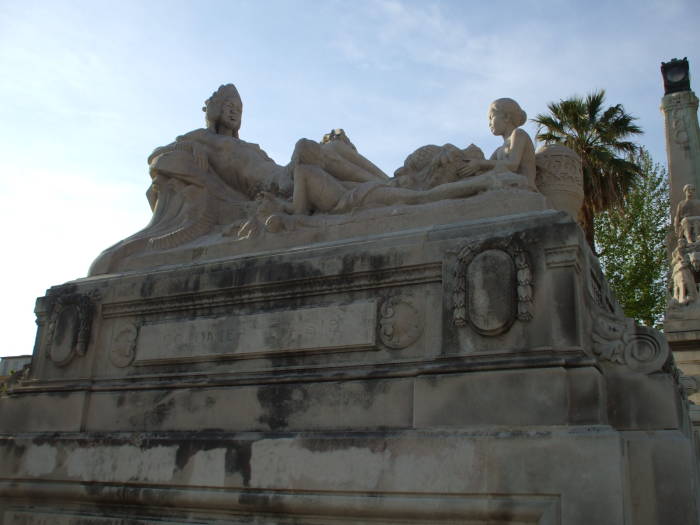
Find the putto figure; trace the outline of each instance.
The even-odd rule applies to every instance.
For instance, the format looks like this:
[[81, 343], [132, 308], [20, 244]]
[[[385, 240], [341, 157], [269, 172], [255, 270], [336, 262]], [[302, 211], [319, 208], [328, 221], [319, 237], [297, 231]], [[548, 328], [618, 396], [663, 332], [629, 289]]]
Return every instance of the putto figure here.
[[[277, 200], [278, 209], [293, 214], [329, 213], [333, 214], [346, 213], [360, 208], [396, 205], [417, 205], [449, 199], [466, 198], [482, 192], [503, 187], [513, 187], [535, 190], [535, 155], [533, 143], [526, 132], [518, 127], [526, 121], [526, 114], [513, 99], [503, 98], [492, 102], [489, 111], [489, 124], [493, 133], [504, 137], [504, 144], [495, 151], [490, 160], [484, 160], [480, 150], [473, 145], [463, 151], [449, 144], [435, 150], [430, 147], [421, 148], [409, 156], [403, 168], [397, 170], [397, 182], [389, 182], [373, 180], [360, 183], [338, 180], [333, 174], [310, 165], [304, 172], [295, 172], [293, 201], [290, 205]], [[445, 176], [436, 184], [425, 183], [441, 166], [458, 164], [451, 171], [452, 176]], [[408, 171], [412, 169], [429, 173], [417, 178]], [[417, 163], [413, 157], [418, 157], [422, 159]]]
[[674, 250], [672, 256], [673, 297], [678, 304], [685, 305], [696, 301], [698, 294], [694, 276], [692, 264], [689, 256], [687, 253], [687, 242], [685, 237], [680, 237], [677, 246]]
[[683, 188], [685, 199], [678, 204], [674, 220], [674, 226], [676, 233], [679, 237], [684, 237], [687, 242], [692, 244], [698, 241], [700, 236], [700, 199], [695, 199], [696, 191], [696, 187], [692, 184], [686, 184]]
[[488, 160], [484, 159], [464, 157], [464, 152], [451, 150], [443, 157], [443, 161], [461, 157], [467, 164], [459, 169], [458, 173], [463, 176], [470, 176], [481, 173], [488, 172], [494, 173], [511, 172], [524, 176], [532, 187], [535, 188], [536, 163], [534, 146], [528, 134], [521, 127], [527, 120], [527, 115], [515, 100], [508, 98], [500, 98], [491, 103], [488, 113], [489, 127], [492, 133], [503, 138], [503, 144], [497, 148]]

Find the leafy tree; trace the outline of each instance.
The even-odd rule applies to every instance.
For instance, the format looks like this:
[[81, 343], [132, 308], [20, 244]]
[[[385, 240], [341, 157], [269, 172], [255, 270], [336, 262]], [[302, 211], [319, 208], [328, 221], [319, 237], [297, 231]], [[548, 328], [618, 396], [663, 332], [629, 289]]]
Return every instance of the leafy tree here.
[[625, 199], [624, 208], [614, 208], [596, 215], [595, 230], [596, 245], [603, 270], [626, 315], [646, 325], [660, 327], [666, 305], [668, 266], [665, 242], [670, 227], [669, 192], [666, 170], [654, 162], [647, 151], [642, 148], [629, 160], [640, 167], [640, 176], [631, 183]]
[[630, 136], [641, 134], [641, 128], [634, 124], [636, 118], [626, 113], [620, 104], [605, 108], [605, 90], [600, 90], [587, 95], [585, 99], [576, 96], [548, 105], [549, 114], [538, 114], [533, 120], [538, 126], [537, 139], [547, 144], [556, 143], [565, 145], [573, 150], [581, 157], [584, 180], [584, 200], [580, 220], [590, 247], [595, 250], [594, 215], [612, 208], [620, 207], [635, 178], [640, 172], [640, 167], [628, 156], [636, 152], [637, 145], [629, 140]]

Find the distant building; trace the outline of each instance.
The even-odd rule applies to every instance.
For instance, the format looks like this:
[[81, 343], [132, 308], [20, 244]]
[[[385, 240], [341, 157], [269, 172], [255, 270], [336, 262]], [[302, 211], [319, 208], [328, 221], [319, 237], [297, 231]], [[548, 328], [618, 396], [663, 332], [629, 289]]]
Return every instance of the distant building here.
[[0, 382], [16, 371], [20, 371], [23, 367], [31, 362], [32, 356], [30, 355], [23, 355], [19, 356], [11, 356], [0, 358]]

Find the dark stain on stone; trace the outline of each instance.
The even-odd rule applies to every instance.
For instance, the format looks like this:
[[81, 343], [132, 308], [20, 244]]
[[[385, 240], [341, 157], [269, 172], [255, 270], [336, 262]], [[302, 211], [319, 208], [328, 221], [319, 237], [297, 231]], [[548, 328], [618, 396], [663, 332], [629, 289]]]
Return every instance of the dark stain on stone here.
[[[77, 328], [76, 311], [72, 308], [65, 308], [58, 317], [54, 334], [53, 342], [56, 346], [60, 346], [63, 342], [66, 335], [70, 328]], [[74, 342], [72, 337], [68, 344], [73, 347]], [[74, 336], [73, 332], [78, 330], [71, 330], [71, 336]]]
[[154, 275], [147, 275], [144, 279], [141, 285], [140, 290], [140, 296], [144, 298], [149, 297], [153, 294], [156, 282]]
[[161, 391], [157, 393], [153, 396], [152, 402], [155, 404], [160, 403], [164, 400], [166, 399], [174, 393], [171, 391]]
[[105, 491], [105, 486], [101, 484], [97, 483], [83, 483], [82, 486], [85, 490], [85, 492], [91, 496], [99, 496]]
[[60, 437], [60, 433], [56, 432], [51, 433], [43, 434], [33, 437], [31, 441], [33, 445], [39, 446], [47, 444], [54, 446], [56, 445], [56, 440]]
[[48, 393], [48, 397], [53, 398], [65, 399], [73, 395], [75, 391], [64, 390], [60, 390], [62, 391], [56, 391]]
[[116, 405], [118, 407], [122, 407], [126, 401], [127, 394], [123, 393], [121, 393], [117, 396]]
[[394, 266], [394, 258], [391, 253], [390, 255], [369, 255], [369, 266], [371, 270], [376, 271], [381, 270], [389, 266]]
[[193, 455], [200, 451], [206, 451], [216, 449], [227, 448], [227, 458], [229, 449], [233, 445], [221, 439], [209, 438], [211, 439], [193, 439], [183, 438], [176, 441], [178, 447], [176, 452], [175, 463], [178, 470], [183, 470]]
[[305, 437], [299, 438], [299, 444], [304, 448], [312, 452], [322, 453], [355, 448], [367, 449], [374, 453], [383, 453], [387, 447], [387, 441], [380, 439], [369, 439], [354, 437], [341, 437], [339, 438], [331, 438]]
[[[341, 274], [345, 275], [354, 273], [358, 271], [363, 271], [370, 270], [374, 272], [396, 267], [402, 265], [402, 258], [400, 254], [395, 251], [391, 251], [385, 254], [378, 254], [360, 253], [343, 255], [341, 265]], [[380, 280], [383, 278], [381, 274], [370, 274]]]
[[204, 255], [205, 255], [207, 251], [206, 248], [199, 247], [201, 248], [196, 248], [192, 250], [192, 260], [194, 261], [200, 258]]
[[249, 486], [251, 474], [251, 468], [252, 442], [246, 441], [244, 442], [238, 442], [228, 443], [228, 446], [225, 457], [225, 470], [227, 474], [231, 474], [240, 473], [243, 479], [244, 486]]
[[153, 409], [144, 413], [144, 423], [146, 427], [160, 427], [176, 404], [174, 399], [171, 399], [164, 403], [157, 404]]
[[229, 268], [217, 268], [211, 272], [211, 278], [217, 288], [230, 288], [233, 283], [233, 270]]
[[297, 384], [275, 384], [258, 387], [257, 396], [264, 413], [257, 419], [262, 423], [266, 424], [270, 429], [274, 431], [286, 428], [288, 424], [288, 418], [292, 413], [305, 411], [308, 407], [309, 403], [309, 397], [305, 386]]
[[11, 448], [11, 452], [17, 459], [21, 458], [24, 454], [26, 450], [26, 446], [17, 444], [13, 441], [9, 441], [9, 448]]
[[365, 391], [365, 395], [362, 403], [364, 408], [367, 409], [371, 407], [377, 396], [386, 394], [389, 390], [391, 385], [390, 381], [386, 381], [379, 379], [372, 380], [366, 380], [361, 383]]
[[289, 262], [270, 259], [263, 261], [255, 259], [244, 261], [235, 267], [220, 267], [211, 271], [211, 280], [220, 288], [233, 288], [257, 283], [294, 280], [319, 276], [323, 273], [308, 262]]
[[572, 300], [572, 292], [575, 288], [575, 282], [571, 275], [563, 274], [555, 274], [552, 279], [554, 287], [554, 307], [557, 313], [561, 332], [568, 344], [574, 345], [577, 343], [578, 327], [577, 317], [578, 317], [577, 306], [577, 302]]
[[204, 270], [200, 268], [188, 271], [187, 274], [177, 279], [172, 280], [168, 284], [168, 288], [167, 292], [170, 294], [175, 294], [193, 292], [199, 291], [200, 287], [201, 279]]
[[263, 282], [272, 281], [283, 281], [307, 278], [318, 277], [322, 275], [322, 271], [308, 262], [278, 262], [270, 259], [263, 264], [258, 266], [259, 270], [259, 276]]
[[349, 274], [354, 272], [354, 269], [357, 258], [355, 255], [349, 254], [342, 257], [341, 270], [341, 274]]
[[177, 449], [176, 454], [175, 461], [177, 469], [181, 471], [185, 468], [191, 457], [193, 455], [200, 450], [201, 443], [187, 440], [183, 440], [179, 445]]
[[251, 507], [257, 510], [259, 509], [263, 509], [269, 506], [271, 498], [269, 494], [265, 494], [253, 492], [244, 492], [239, 495], [238, 501], [241, 506]]
[[66, 284], [53, 287], [47, 292], [47, 297], [50, 301], [54, 301], [60, 297], [63, 297], [73, 295], [78, 292], [78, 288], [76, 284]]

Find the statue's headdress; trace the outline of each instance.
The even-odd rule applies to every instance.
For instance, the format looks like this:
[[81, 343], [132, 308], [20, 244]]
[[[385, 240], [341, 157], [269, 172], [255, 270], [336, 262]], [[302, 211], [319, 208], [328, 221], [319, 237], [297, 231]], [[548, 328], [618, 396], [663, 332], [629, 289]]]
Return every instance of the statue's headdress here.
[[208, 128], [212, 129], [215, 127], [221, 113], [223, 104], [226, 100], [233, 99], [237, 101], [242, 107], [242, 100], [234, 84], [226, 84], [220, 86], [205, 102], [202, 109], [206, 115], [206, 124]]

